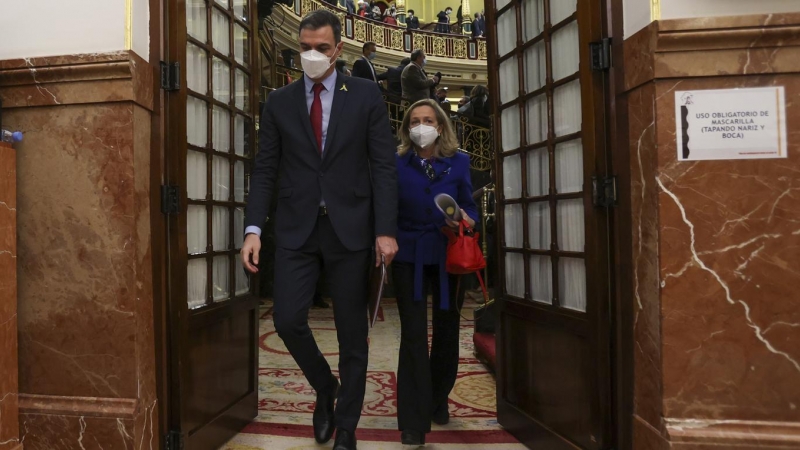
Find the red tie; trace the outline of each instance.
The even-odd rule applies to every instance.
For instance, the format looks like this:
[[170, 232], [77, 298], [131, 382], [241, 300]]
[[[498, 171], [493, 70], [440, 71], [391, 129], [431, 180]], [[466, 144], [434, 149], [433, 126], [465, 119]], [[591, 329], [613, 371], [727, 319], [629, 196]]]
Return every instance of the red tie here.
[[312, 128], [318, 144], [318, 152], [322, 154], [322, 116], [323, 114], [320, 93], [324, 88], [324, 85], [320, 83], [316, 83], [313, 87], [314, 97], [310, 112], [310, 117]]

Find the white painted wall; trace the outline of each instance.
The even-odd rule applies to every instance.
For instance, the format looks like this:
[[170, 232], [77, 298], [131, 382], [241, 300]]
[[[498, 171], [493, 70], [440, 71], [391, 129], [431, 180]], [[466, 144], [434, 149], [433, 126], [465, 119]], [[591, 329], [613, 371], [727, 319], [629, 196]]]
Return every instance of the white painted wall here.
[[651, 0], [625, 0], [623, 4], [623, 13], [624, 35], [626, 39], [651, 23]]
[[[125, 50], [126, 21], [125, 0], [2, 0], [0, 4], [0, 60], [35, 57], [109, 52]], [[148, 0], [133, 0], [133, 33], [132, 46], [134, 51], [145, 59], [149, 58], [149, 19]]]
[[800, 0], [760, 0], [756, 1], [748, 0], [661, 0], [661, 19], [693, 18], [698, 17], [743, 15], [794, 12], [800, 12]]

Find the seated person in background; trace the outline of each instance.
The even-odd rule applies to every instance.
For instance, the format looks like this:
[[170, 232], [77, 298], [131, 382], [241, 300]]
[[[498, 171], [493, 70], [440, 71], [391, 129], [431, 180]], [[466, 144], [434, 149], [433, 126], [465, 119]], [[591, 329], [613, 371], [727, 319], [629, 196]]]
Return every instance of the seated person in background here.
[[406, 20], [407, 29], [410, 30], [415, 30], [420, 28], [419, 18], [418, 17], [417, 18], [413, 9], [412, 9], [407, 12], [409, 13], [408, 14]]
[[388, 8], [384, 11], [383, 22], [390, 25], [397, 25], [396, 14], [396, 10], [395, 6], [390, 6], [392, 7]]
[[358, 4], [358, 13], [357, 11], [358, 16], [365, 18], [369, 18], [368, 9], [368, 5], [367, 3], [363, 1], [359, 1]]
[[452, 113], [451, 102], [447, 99], [448, 87], [440, 87], [436, 92], [436, 99], [439, 105], [448, 116]]
[[463, 114], [466, 109], [468, 104], [469, 104], [470, 98], [467, 96], [462, 96], [459, 101], [458, 103], [458, 107], [457, 112], [461, 114]]

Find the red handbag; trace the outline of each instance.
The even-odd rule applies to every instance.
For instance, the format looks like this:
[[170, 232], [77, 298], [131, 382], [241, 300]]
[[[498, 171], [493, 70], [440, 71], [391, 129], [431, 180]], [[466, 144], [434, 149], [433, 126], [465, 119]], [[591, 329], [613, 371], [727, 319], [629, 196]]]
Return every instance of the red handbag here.
[[480, 248], [479, 239], [480, 234], [473, 231], [467, 222], [462, 219], [459, 223], [458, 234], [455, 234], [454, 230], [448, 227], [442, 229], [448, 238], [448, 242], [446, 254], [446, 271], [451, 274], [459, 275], [475, 273], [478, 279], [486, 301], [488, 301], [488, 293], [481, 275], [480, 271], [486, 267], [486, 261]]

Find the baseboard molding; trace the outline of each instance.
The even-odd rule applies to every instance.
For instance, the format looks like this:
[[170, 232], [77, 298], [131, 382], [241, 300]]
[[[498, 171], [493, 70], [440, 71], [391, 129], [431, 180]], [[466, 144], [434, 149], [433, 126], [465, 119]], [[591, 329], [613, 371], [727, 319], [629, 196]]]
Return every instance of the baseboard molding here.
[[681, 419], [668, 418], [666, 421], [667, 433], [671, 444], [677, 448], [686, 448], [686, 444], [713, 445], [725, 448], [800, 448], [800, 423], [794, 422], [775, 422], [759, 421], [725, 420]]
[[57, 415], [110, 418], [133, 419], [138, 409], [138, 400], [126, 398], [108, 398], [86, 397], [39, 395], [29, 394], [19, 394], [19, 414], [28, 414]]

